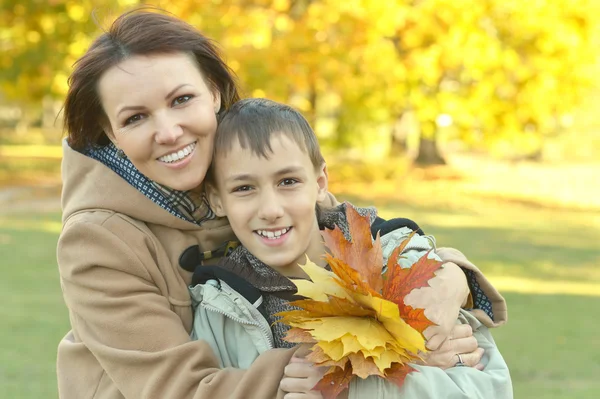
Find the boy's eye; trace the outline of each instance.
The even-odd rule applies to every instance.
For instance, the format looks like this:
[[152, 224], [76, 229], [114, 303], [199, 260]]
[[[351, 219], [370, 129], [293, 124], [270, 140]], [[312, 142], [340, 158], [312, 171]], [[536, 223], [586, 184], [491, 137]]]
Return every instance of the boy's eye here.
[[144, 115], [142, 114], [136, 114], [126, 119], [124, 123], [124, 126], [130, 125], [130, 124], [138, 122], [143, 119], [144, 119]]
[[242, 185], [244, 186], [239, 186], [234, 188], [232, 191], [233, 192], [247, 192], [251, 190], [251, 186], [247, 185]]
[[280, 183], [281, 186], [288, 186], [293, 185], [299, 182], [298, 181], [298, 180], [291, 178], [285, 178], [287, 179], [283, 179]]
[[183, 95], [174, 99], [172, 103], [174, 105], [180, 105], [185, 103], [192, 99], [194, 97], [191, 95]]

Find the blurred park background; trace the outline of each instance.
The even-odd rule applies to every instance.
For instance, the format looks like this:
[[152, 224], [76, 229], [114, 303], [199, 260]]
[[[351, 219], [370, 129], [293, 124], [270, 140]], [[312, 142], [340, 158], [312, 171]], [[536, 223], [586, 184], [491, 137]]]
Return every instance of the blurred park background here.
[[[182, 0], [144, 2], [164, 8], [201, 29], [219, 43], [229, 64], [238, 75], [246, 96], [267, 97], [289, 103], [301, 110], [316, 129], [325, 150], [334, 194], [360, 204], [375, 204], [384, 217], [403, 216], [416, 220], [427, 232], [435, 234], [440, 245], [459, 248], [490, 277], [508, 299], [510, 323], [493, 333], [512, 371], [516, 398], [600, 398], [600, 336], [598, 332], [600, 297], [600, 0]], [[54, 363], [57, 343], [68, 329], [68, 316], [62, 301], [54, 249], [60, 229], [61, 104], [71, 66], [115, 15], [140, 2], [131, 0], [1, 0], [0, 5], [0, 304], [0, 398], [57, 398]]]

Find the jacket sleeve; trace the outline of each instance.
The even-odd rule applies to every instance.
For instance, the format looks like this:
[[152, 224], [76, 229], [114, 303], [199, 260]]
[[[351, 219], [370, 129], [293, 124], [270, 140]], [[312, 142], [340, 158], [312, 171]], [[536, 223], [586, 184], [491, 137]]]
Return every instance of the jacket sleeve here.
[[[461, 307], [465, 304], [469, 295], [469, 289], [465, 275], [458, 266], [452, 263], [446, 262], [440, 269], [435, 272], [435, 277], [430, 279], [427, 286], [412, 290], [404, 299], [406, 304], [415, 308], [425, 308], [425, 315], [436, 324], [429, 327], [423, 332], [428, 342], [428, 348], [434, 350], [438, 348], [451, 332]], [[433, 259], [442, 260], [431, 250], [435, 249], [434, 237], [421, 235], [414, 235], [405, 247], [398, 260], [401, 267], [408, 268], [415, 264], [421, 257], [426, 256]], [[381, 237], [384, 265], [395, 249], [414, 231], [407, 227], [402, 227]]]
[[[57, 248], [63, 294], [68, 307], [75, 338], [83, 343], [98, 361], [106, 375], [126, 399], [174, 398], [181, 399], [226, 398], [282, 398], [284, 393], [278, 389], [284, 369], [295, 350], [272, 349], [259, 356], [249, 369], [219, 369], [217, 359], [207, 342], [192, 341], [176, 311], [188, 309], [164, 293], [158, 267], [144, 267], [156, 260], [151, 240], [148, 235], [133, 231], [140, 228], [116, 216], [108, 216], [101, 220], [68, 222], [62, 232]], [[70, 365], [70, 370], [76, 370], [77, 365]]]
[[471, 325], [480, 347], [486, 349], [482, 362], [485, 366], [483, 371], [468, 367], [454, 367], [444, 370], [434, 367], [412, 365], [417, 371], [409, 374], [400, 388], [393, 384], [378, 377], [370, 377], [364, 380], [354, 379], [350, 386], [349, 399], [355, 399], [371, 397], [382, 399], [434, 399], [441, 398], [464, 399], [513, 399], [513, 390], [509, 370], [488, 329], [473, 316], [462, 309], [459, 319], [459, 323], [467, 323]]
[[[410, 295], [417, 296], [431, 304], [432, 299], [441, 294], [448, 298], [467, 299], [460, 302], [463, 308], [468, 310], [478, 318], [487, 327], [499, 327], [507, 322], [507, 308], [505, 300], [478, 268], [472, 263], [458, 250], [451, 248], [436, 248], [434, 236], [414, 235], [403, 253], [400, 262], [403, 267], [409, 267], [428, 251], [432, 249], [435, 251], [435, 257], [444, 263], [444, 269], [437, 273], [436, 289], [421, 289], [421, 294]], [[401, 219], [393, 219], [379, 224], [380, 231], [387, 231], [387, 234], [381, 236], [384, 263], [392, 252], [413, 230], [405, 225], [401, 226], [394, 222]], [[389, 225], [395, 226], [393, 230], [385, 227]], [[457, 270], [462, 272], [456, 274]]]

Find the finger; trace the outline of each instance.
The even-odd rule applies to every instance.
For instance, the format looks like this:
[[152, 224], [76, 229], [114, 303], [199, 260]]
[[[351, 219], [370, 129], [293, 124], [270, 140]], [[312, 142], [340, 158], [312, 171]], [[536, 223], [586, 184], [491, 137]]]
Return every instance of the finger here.
[[296, 357], [296, 355], [294, 355], [290, 360], [289, 364], [290, 363], [308, 363], [312, 364], [312, 362], [303, 357]]
[[471, 336], [472, 337], [463, 338], [450, 341], [452, 345], [452, 352], [454, 353], [467, 354], [475, 351], [478, 347], [478, 343], [475, 338]]
[[284, 374], [286, 377], [299, 378], [306, 378], [314, 375], [315, 371], [311, 366], [311, 363], [303, 362], [297, 363], [289, 363], [284, 369]]
[[284, 395], [284, 399], [307, 399], [307, 395], [304, 393], [297, 393], [293, 392], [295, 393], [286, 393], [288, 394]]
[[468, 324], [459, 324], [454, 327], [451, 334], [451, 339], [455, 340], [456, 339], [471, 337], [473, 333], [472, 327]]
[[299, 357], [304, 357], [311, 353], [311, 348], [315, 345], [311, 344], [300, 344], [302, 345], [298, 345], [298, 348], [295, 353], [294, 356]]
[[280, 383], [280, 389], [286, 392], [293, 393], [304, 393], [310, 391], [316, 383], [312, 383], [312, 387], [309, 380], [304, 378], [296, 378], [284, 377]]
[[483, 371], [485, 367], [482, 363], [478, 363], [474, 368], [480, 371]]
[[461, 357], [463, 361], [464, 364], [470, 367], [474, 367], [478, 364], [479, 364], [483, 355], [484, 351], [482, 348], [478, 348], [476, 351], [469, 353], [461, 353]]
[[441, 334], [437, 334], [427, 340], [426, 344], [426, 348], [429, 350], [436, 350], [441, 347], [441, 346], [445, 341], [447, 337]]
[[322, 395], [318, 392], [314, 391], [309, 391], [311, 392], [303, 393], [288, 393], [282, 398], [287, 399], [323, 399]]

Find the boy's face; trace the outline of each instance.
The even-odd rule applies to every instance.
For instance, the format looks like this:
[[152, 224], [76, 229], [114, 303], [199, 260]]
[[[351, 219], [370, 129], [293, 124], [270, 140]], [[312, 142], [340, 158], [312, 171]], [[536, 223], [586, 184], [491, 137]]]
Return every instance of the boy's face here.
[[305, 254], [318, 257], [323, 251], [315, 210], [316, 204], [325, 198], [327, 190], [327, 178], [324, 165], [316, 171], [306, 152], [292, 139], [283, 134], [273, 134], [270, 143], [273, 151], [267, 159], [254, 154], [248, 149], [244, 149], [236, 142], [227, 154], [217, 156], [215, 160], [215, 170], [216, 190], [211, 190], [209, 194], [211, 204], [218, 216], [228, 216], [231, 227], [242, 244], [255, 256], [264, 263], [286, 275], [298, 275], [298, 263], [305, 264]]

